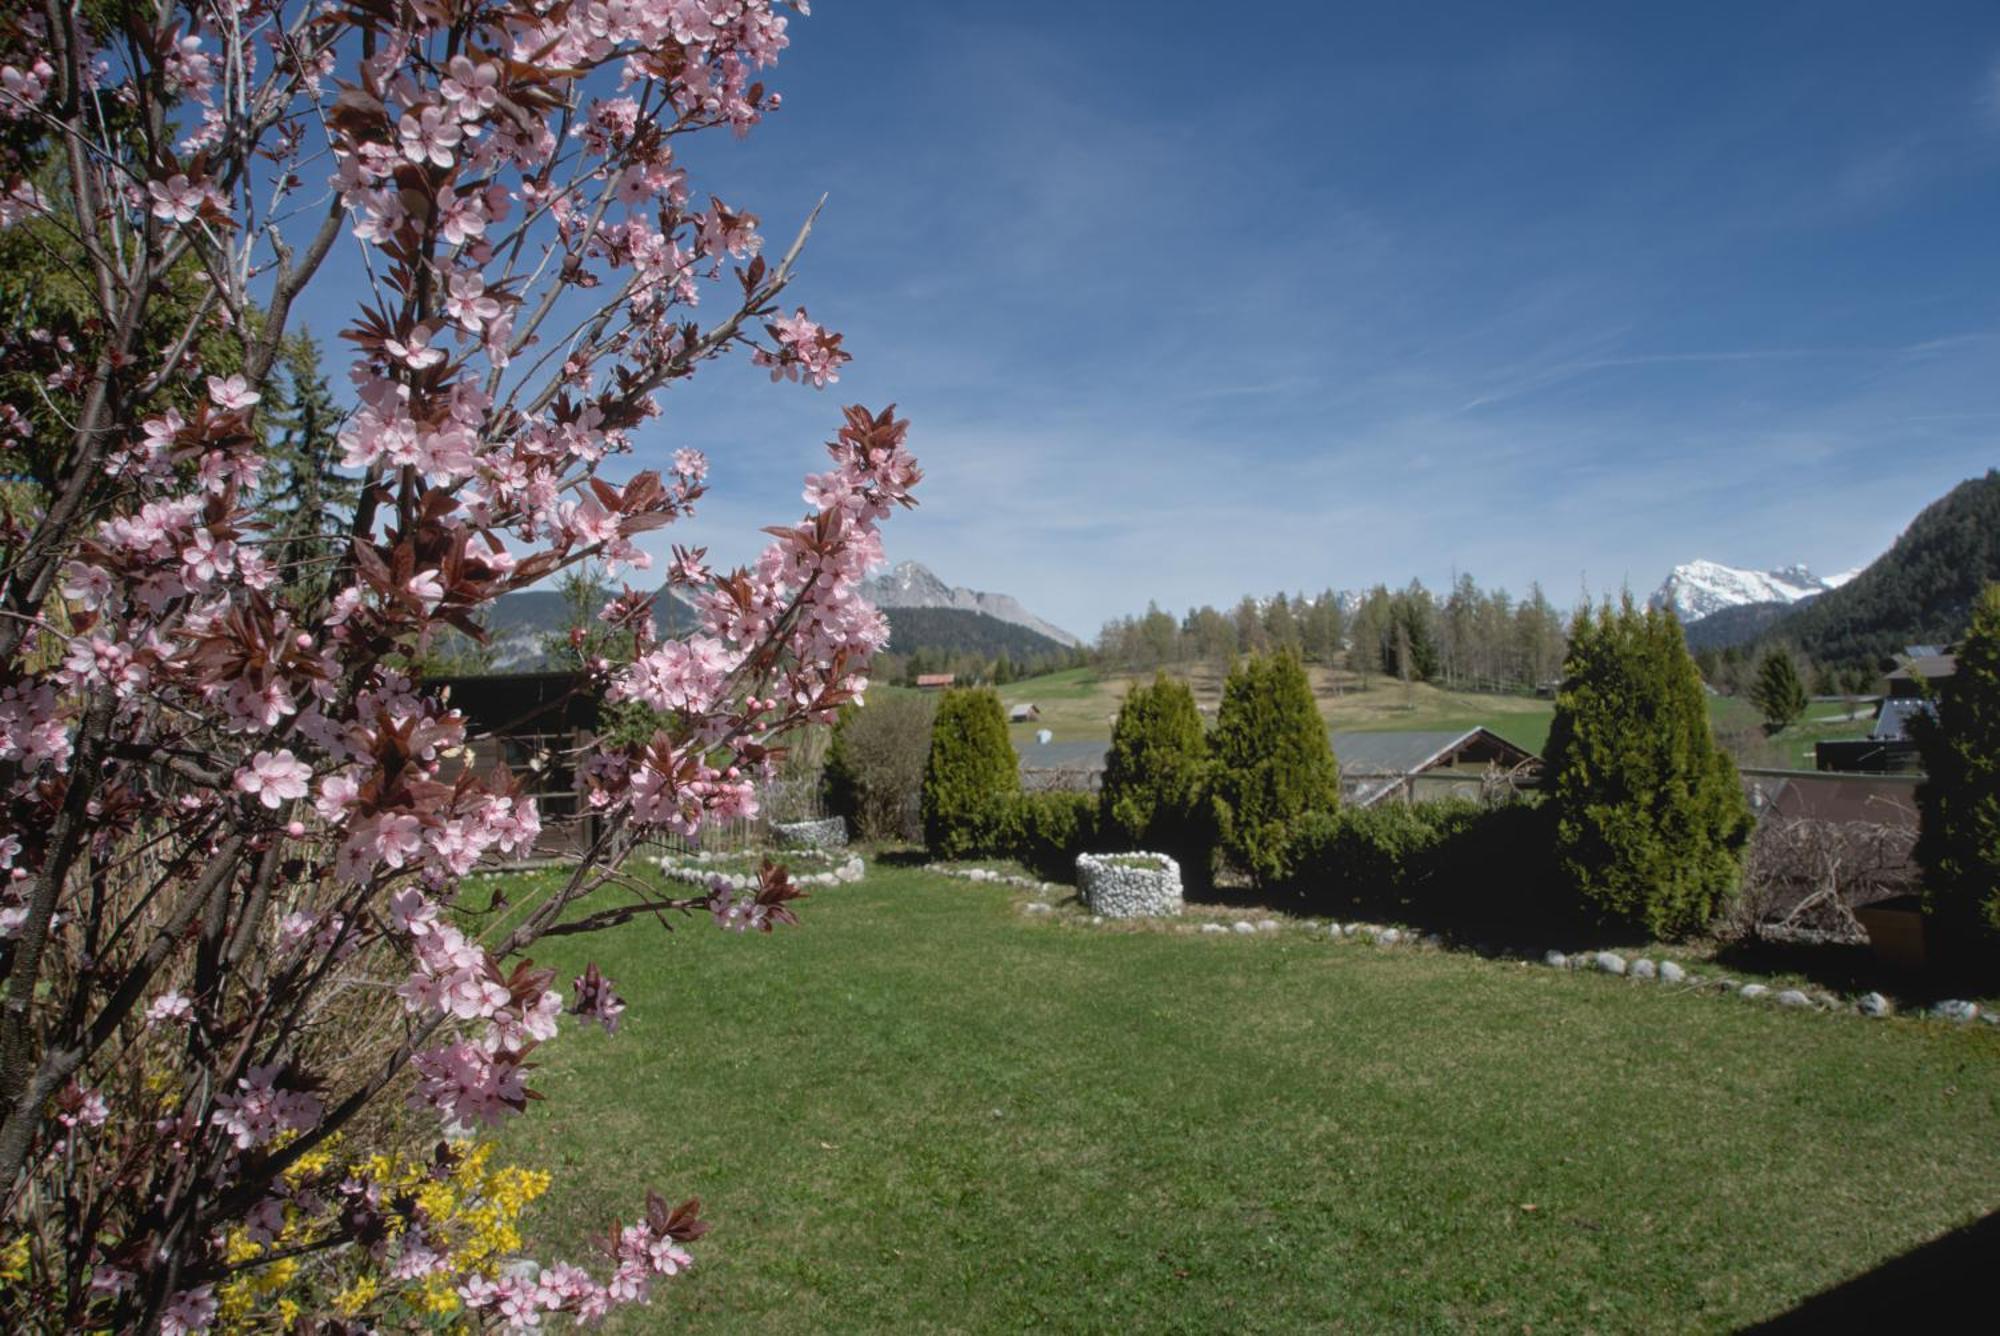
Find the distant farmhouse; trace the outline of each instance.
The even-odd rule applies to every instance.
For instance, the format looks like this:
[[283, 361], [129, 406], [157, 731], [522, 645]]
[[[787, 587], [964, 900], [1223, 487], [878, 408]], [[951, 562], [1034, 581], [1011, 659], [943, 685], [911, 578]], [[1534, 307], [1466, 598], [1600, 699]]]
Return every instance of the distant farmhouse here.
[[1541, 758], [1482, 726], [1460, 731], [1342, 732], [1332, 735], [1333, 747], [1340, 768], [1343, 803], [1366, 808], [1385, 802], [1411, 803], [1450, 797], [1485, 798], [1497, 786], [1517, 789], [1539, 781]]
[[1909, 646], [1900, 657], [1899, 666], [1886, 677], [1888, 693], [1881, 701], [1868, 738], [1818, 742], [1815, 746], [1815, 767], [1821, 771], [1855, 773], [1920, 773], [1922, 759], [1910, 725], [1919, 716], [1934, 717], [1935, 707], [1928, 693], [1955, 676], [1956, 661], [1948, 646]]
[[916, 688], [923, 690], [945, 690], [955, 685], [956, 679], [954, 674], [925, 674], [917, 676], [915, 680]]
[[1013, 723], [1021, 723], [1037, 721], [1041, 718], [1041, 713], [1037, 705], [1030, 703], [1020, 703], [1009, 706], [1009, 721]]

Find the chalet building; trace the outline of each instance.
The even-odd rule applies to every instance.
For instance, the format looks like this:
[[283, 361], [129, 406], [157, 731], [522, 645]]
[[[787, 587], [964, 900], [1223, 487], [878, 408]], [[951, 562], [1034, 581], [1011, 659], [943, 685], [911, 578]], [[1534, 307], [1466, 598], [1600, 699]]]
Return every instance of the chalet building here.
[[1042, 716], [1038, 706], [1031, 703], [1021, 703], [1009, 706], [1009, 721], [1013, 723], [1021, 723], [1038, 721]]
[[1539, 782], [1542, 759], [1482, 726], [1462, 731], [1340, 732], [1331, 737], [1340, 768], [1343, 803], [1365, 808], [1385, 802], [1411, 803], [1449, 797], [1483, 798], [1500, 786], [1510, 790]]
[[916, 687], [921, 690], [944, 690], [953, 687], [956, 681], [955, 674], [924, 674], [918, 676], [915, 680]]
[[1867, 738], [1815, 743], [1815, 769], [1827, 772], [1877, 774], [1914, 774], [1922, 772], [1921, 756], [1910, 725], [1919, 715], [1934, 716], [1935, 707], [1928, 694], [1955, 675], [1956, 659], [1947, 646], [1910, 646], [1896, 669], [1887, 675], [1887, 694], [1879, 705], [1875, 722]]
[[1956, 666], [1955, 655], [1933, 646], [1911, 647], [1932, 652], [1906, 655], [1899, 666], [1887, 676], [1888, 694], [1891, 698], [1919, 698], [1925, 695], [1927, 686], [1931, 690], [1955, 676]]

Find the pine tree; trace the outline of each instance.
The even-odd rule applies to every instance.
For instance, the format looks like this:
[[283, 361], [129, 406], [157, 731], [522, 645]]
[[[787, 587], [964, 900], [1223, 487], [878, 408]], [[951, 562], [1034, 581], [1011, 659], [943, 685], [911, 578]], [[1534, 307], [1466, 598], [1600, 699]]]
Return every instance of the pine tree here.
[[1339, 804], [1338, 768], [1302, 666], [1293, 655], [1252, 658], [1234, 669], [1227, 680], [1211, 746], [1213, 811], [1223, 851], [1261, 886], [1282, 879], [1285, 872], [1285, 851], [1291, 824], [1308, 812], [1332, 812]]
[[1619, 607], [1579, 612], [1571, 628], [1569, 653], [1548, 746], [1547, 785], [1555, 819], [1555, 854], [1560, 874], [1587, 910], [1665, 938], [1700, 931], [1736, 891], [1751, 819], [1733, 764], [1712, 738], [1701, 681], [1687, 652], [1678, 620], [1669, 611], [1636, 611], [1628, 596]]
[[1958, 650], [1955, 675], [1939, 685], [1935, 721], [1920, 721], [1917, 730], [1927, 778], [1915, 794], [1922, 824], [1915, 854], [1925, 874], [1926, 909], [1960, 941], [1992, 949], [2000, 932], [2000, 585], [1988, 585], [1974, 607], [1971, 625]]
[[938, 705], [921, 792], [921, 813], [926, 847], [934, 858], [957, 858], [994, 853], [1000, 846], [1009, 805], [1021, 792], [1018, 760], [1008, 736], [1004, 712], [997, 692], [985, 688], [948, 690]]
[[1750, 699], [1762, 712], [1767, 732], [1775, 734], [1801, 717], [1808, 706], [1807, 693], [1789, 653], [1775, 647], [1766, 652], [1759, 666], [1757, 677], [1750, 692]]
[[1206, 800], [1208, 745], [1190, 687], [1160, 674], [1150, 686], [1136, 686], [1126, 697], [1117, 716], [1099, 797], [1099, 830], [1132, 849], [1166, 853], [1178, 860], [1187, 879], [1199, 885], [1208, 872], [1213, 842]]
[[308, 333], [286, 340], [281, 357], [282, 377], [273, 377], [265, 421], [270, 433], [266, 467], [251, 504], [270, 529], [270, 537], [289, 584], [296, 588], [323, 585], [332, 570], [328, 558], [343, 551], [359, 489], [357, 481], [340, 473], [336, 467], [338, 432], [345, 418], [320, 367], [320, 350]]

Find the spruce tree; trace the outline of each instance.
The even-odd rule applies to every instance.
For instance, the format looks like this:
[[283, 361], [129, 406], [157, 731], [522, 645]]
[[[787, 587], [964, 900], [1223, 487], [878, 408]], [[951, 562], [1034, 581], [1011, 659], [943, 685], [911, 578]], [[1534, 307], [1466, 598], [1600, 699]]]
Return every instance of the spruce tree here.
[[1212, 808], [1223, 851], [1261, 886], [1284, 878], [1285, 854], [1291, 825], [1305, 813], [1335, 811], [1339, 798], [1338, 771], [1328, 736], [1302, 666], [1294, 655], [1256, 656], [1233, 669], [1226, 683], [1212, 743]]
[[1019, 762], [1010, 741], [999, 695], [989, 688], [948, 690], [938, 705], [922, 786], [921, 813], [926, 847], [934, 858], [958, 858], [990, 854], [1000, 849], [1008, 807], [1020, 792]]
[[1962, 943], [1992, 949], [2000, 932], [2000, 585], [1988, 585], [1975, 605], [1971, 625], [1959, 648], [1955, 674], [1936, 691], [1936, 720], [1919, 720], [1917, 731], [1927, 778], [1915, 794], [1922, 824], [1915, 854], [1925, 874], [1926, 909]]
[[1750, 691], [1750, 699], [1762, 713], [1767, 731], [1774, 734], [1799, 719], [1805, 712], [1808, 702], [1807, 693], [1789, 653], [1778, 647], [1766, 652], [1759, 665], [1757, 677]]
[[1628, 596], [1619, 607], [1579, 612], [1571, 628], [1569, 652], [1548, 746], [1546, 785], [1555, 820], [1555, 857], [1560, 876], [1588, 912], [1665, 938], [1685, 936], [1705, 927], [1739, 887], [1742, 851], [1753, 823], [1733, 764], [1712, 736], [1701, 682], [1672, 611], [1637, 611]]
[[1166, 853], [1174, 857], [1190, 880], [1199, 883], [1207, 875], [1213, 844], [1206, 802], [1208, 747], [1198, 709], [1189, 686], [1159, 674], [1150, 686], [1135, 686], [1124, 700], [1115, 723], [1099, 798], [1099, 828], [1107, 838], [1131, 849]]

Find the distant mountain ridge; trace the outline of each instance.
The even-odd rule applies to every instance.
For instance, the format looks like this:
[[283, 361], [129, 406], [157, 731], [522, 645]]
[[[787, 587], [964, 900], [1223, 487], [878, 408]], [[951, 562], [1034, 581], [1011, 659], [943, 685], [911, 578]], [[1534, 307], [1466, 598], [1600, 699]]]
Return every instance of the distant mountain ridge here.
[[1673, 607], [1685, 624], [1692, 625], [1726, 610], [1754, 606], [1790, 606], [1839, 588], [1860, 573], [1854, 570], [1826, 578], [1817, 577], [1803, 563], [1770, 571], [1760, 571], [1731, 567], [1705, 558], [1677, 565], [1648, 601], [1651, 607]]
[[1082, 648], [1082, 639], [1033, 614], [1011, 595], [990, 593], [947, 585], [925, 566], [910, 560], [895, 565], [890, 571], [863, 582], [861, 594], [886, 613], [897, 609], [949, 609], [979, 613], [1019, 627], [1024, 627], [1067, 648]]
[[[912, 561], [864, 583], [863, 594], [883, 612], [890, 625], [889, 651], [903, 655], [916, 651], [978, 654], [990, 658], [1005, 653], [1018, 663], [1082, 645], [1076, 637], [1032, 615], [1014, 597], [947, 586], [926, 568]], [[487, 619], [494, 672], [529, 671], [547, 667], [544, 639], [566, 627], [571, 613], [562, 594], [551, 589], [533, 589], [507, 594], [493, 604]], [[654, 620], [663, 636], [684, 635], [699, 623], [694, 606], [680, 589], [662, 588], [654, 605]]]

